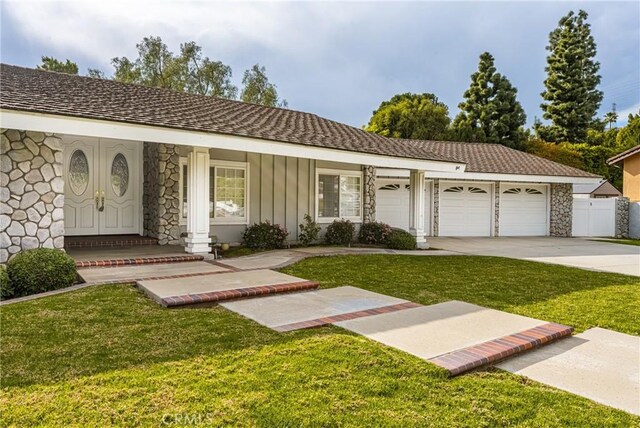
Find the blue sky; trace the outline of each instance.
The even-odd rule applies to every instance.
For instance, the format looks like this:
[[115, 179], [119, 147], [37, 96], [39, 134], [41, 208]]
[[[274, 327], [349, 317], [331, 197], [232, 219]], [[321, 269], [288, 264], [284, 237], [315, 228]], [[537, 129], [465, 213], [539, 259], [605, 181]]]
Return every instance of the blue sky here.
[[240, 83], [243, 71], [256, 62], [266, 66], [268, 74], [292, 109], [307, 111], [356, 126], [364, 125], [381, 101], [402, 92], [432, 92], [448, 105], [453, 118], [482, 51], [494, 54], [498, 71], [506, 75], [519, 90], [518, 97], [526, 111], [529, 124], [542, 115], [540, 108], [548, 34], [569, 10], [586, 9], [598, 47], [604, 97], [601, 113], [608, 111], [615, 102], [623, 125], [629, 112], [637, 112], [640, 107], [640, 1], [616, 2], [457, 2], [212, 2], [60, 1], [3, 0], [0, 7], [2, 21], [0, 55], [2, 62], [32, 67], [39, 63], [42, 54], [78, 62], [83, 75], [88, 67], [99, 68], [111, 75], [110, 58], [117, 56], [136, 57], [135, 44], [147, 35], [160, 35], [172, 51], [177, 51], [181, 42], [193, 40], [202, 46], [205, 54], [232, 66], [235, 84]]

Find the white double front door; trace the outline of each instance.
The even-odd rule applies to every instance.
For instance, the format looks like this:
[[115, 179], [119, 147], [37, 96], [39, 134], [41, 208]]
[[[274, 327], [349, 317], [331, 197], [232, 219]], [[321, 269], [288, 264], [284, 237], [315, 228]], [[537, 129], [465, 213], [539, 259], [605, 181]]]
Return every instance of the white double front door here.
[[79, 137], [65, 137], [64, 156], [65, 198], [64, 211], [65, 235], [132, 234], [140, 233], [142, 210], [140, 194], [141, 172], [141, 142]]

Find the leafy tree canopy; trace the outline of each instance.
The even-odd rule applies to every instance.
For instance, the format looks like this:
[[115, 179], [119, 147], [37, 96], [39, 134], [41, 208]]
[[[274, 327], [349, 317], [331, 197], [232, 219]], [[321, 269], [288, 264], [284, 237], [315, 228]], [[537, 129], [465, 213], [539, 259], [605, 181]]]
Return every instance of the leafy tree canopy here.
[[558, 142], [562, 141], [575, 142], [583, 141], [600, 105], [604, 94], [596, 88], [602, 79], [598, 72], [601, 64], [594, 60], [596, 53], [596, 44], [590, 30], [590, 26], [586, 21], [589, 15], [581, 9], [576, 15], [572, 10], [559, 21], [558, 27], [550, 33], [546, 71], [545, 90], [541, 94], [545, 101], [540, 105], [544, 112], [543, 118], [553, 121], [544, 139]]
[[457, 139], [465, 141], [475, 141], [502, 144], [514, 148], [520, 148], [524, 139], [524, 132], [522, 128], [526, 121], [526, 116], [522, 107], [516, 98], [517, 90], [506, 77], [498, 73], [494, 65], [494, 58], [490, 53], [484, 52], [480, 57], [478, 70], [471, 75], [471, 84], [464, 94], [464, 101], [459, 104], [461, 111], [454, 121], [453, 126]]
[[376, 109], [364, 130], [388, 137], [429, 140], [438, 140], [447, 139], [448, 129], [450, 122], [448, 107], [433, 94], [429, 93], [418, 94], [406, 93], [393, 96], [390, 100], [382, 102], [377, 110]]
[[52, 57], [46, 56], [41, 56], [41, 64], [37, 66], [37, 69], [52, 71], [70, 74], [77, 75], [79, 70], [77, 64], [67, 59], [64, 62]]
[[265, 67], [256, 64], [250, 69], [245, 71], [242, 81], [243, 87], [240, 97], [241, 101], [251, 103], [277, 107], [287, 107], [288, 104], [286, 100], [280, 100], [278, 97], [277, 88], [275, 84], [270, 83], [267, 76]]
[[637, 114], [629, 114], [628, 123], [625, 127], [621, 128], [616, 137], [616, 144], [619, 152], [627, 150], [637, 145], [640, 145], [640, 112]]

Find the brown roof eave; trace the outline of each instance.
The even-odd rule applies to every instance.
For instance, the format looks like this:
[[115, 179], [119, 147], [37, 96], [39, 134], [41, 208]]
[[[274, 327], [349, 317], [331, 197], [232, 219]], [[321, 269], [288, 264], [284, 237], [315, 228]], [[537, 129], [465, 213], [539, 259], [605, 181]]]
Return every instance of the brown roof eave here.
[[128, 120], [116, 120], [108, 118], [97, 119], [93, 116], [87, 115], [67, 113], [63, 114], [35, 109], [26, 108], [16, 108], [12, 106], [4, 106], [0, 105], [0, 109], [7, 110], [48, 115], [91, 120], [96, 120], [108, 122], [143, 126], [151, 128], [168, 129], [180, 131], [201, 133], [206, 134], [231, 136], [241, 138], [250, 138], [265, 141], [281, 143], [304, 147], [323, 148], [347, 152], [365, 154], [376, 156], [432, 162], [446, 163], [454, 165], [466, 165], [465, 162], [450, 159], [446, 159], [440, 156], [435, 155], [431, 158], [419, 158], [389, 154], [385, 154], [372, 152], [356, 151], [338, 147], [320, 147], [311, 144], [307, 144], [249, 135], [243, 135], [240, 133], [234, 133], [219, 131], [215, 132], [198, 129], [191, 129], [178, 126], [174, 126], [157, 124], [151, 124], [140, 121]]
[[637, 145], [627, 150], [612, 157], [607, 160], [607, 164], [610, 165], [620, 166], [619, 164], [625, 159], [638, 153], [640, 153], [640, 144]]

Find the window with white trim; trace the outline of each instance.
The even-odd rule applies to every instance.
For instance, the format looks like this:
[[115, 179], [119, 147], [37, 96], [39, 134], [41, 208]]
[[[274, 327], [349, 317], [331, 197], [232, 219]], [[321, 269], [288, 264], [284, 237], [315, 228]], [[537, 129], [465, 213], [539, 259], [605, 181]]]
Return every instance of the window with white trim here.
[[318, 220], [331, 221], [335, 219], [347, 219], [358, 222], [361, 221], [362, 213], [362, 173], [354, 171], [321, 170], [320, 168], [317, 173], [317, 193], [316, 197], [317, 215]]
[[179, 187], [180, 191], [179, 195], [180, 201], [180, 224], [186, 224], [187, 220], [187, 200], [188, 178], [187, 159], [188, 158], [184, 157], [180, 159], [180, 180]]
[[247, 182], [246, 165], [239, 167], [226, 164], [212, 166], [210, 172], [210, 193], [212, 196], [210, 199], [210, 218], [216, 222], [237, 222], [241, 223], [246, 222], [247, 216], [246, 202], [247, 198]]
[[[209, 187], [210, 191], [209, 214], [211, 224], [246, 224], [248, 220], [248, 164], [243, 162], [237, 162], [210, 160], [210, 178]], [[180, 194], [181, 206], [181, 224], [186, 224], [188, 204], [187, 204], [188, 170], [186, 158], [181, 158]]]

